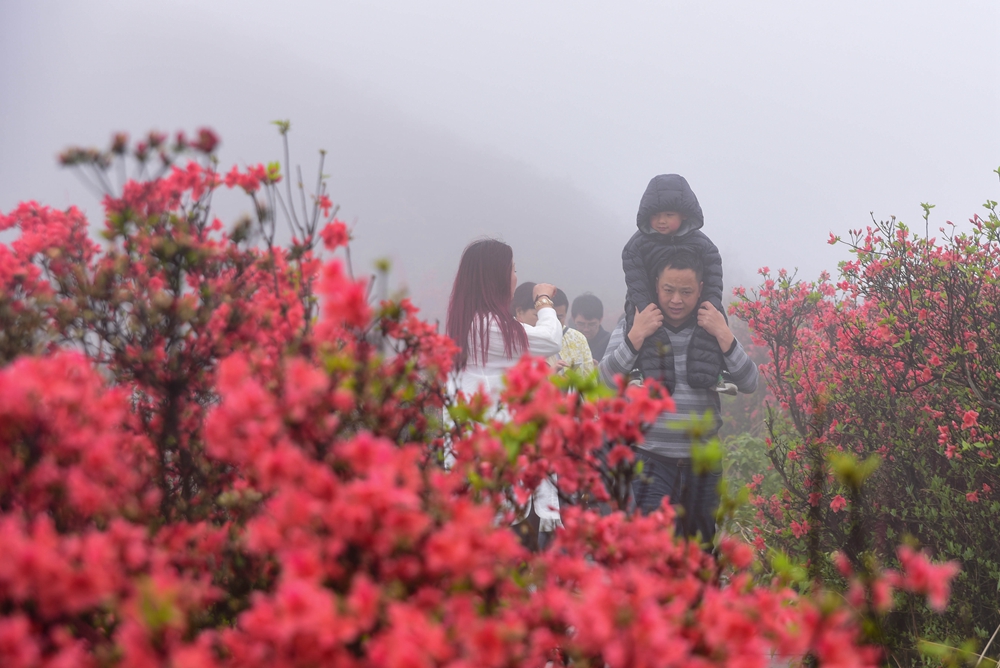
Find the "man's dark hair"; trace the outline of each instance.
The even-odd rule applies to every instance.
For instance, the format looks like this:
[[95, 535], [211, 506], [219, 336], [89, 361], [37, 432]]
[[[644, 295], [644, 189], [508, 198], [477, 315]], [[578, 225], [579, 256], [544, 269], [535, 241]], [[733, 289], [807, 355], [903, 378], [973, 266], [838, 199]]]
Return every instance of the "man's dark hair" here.
[[697, 255], [685, 250], [681, 250], [664, 257], [657, 260], [653, 266], [654, 270], [651, 276], [651, 279], [654, 286], [658, 285], [660, 275], [667, 267], [677, 270], [682, 270], [689, 269], [694, 271], [696, 279], [700, 284], [702, 280], [704, 266], [701, 258]]
[[527, 311], [534, 308], [533, 291], [536, 283], [532, 282], [524, 282], [517, 286], [512, 296], [510, 311], [512, 315], [516, 315], [516, 310], [522, 310]]
[[599, 298], [591, 293], [584, 293], [576, 298], [572, 304], [571, 313], [573, 318], [580, 316], [588, 320], [602, 320], [604, 314], [603, 305]]
[[553, 297], [553, 306], [556, 308], [563, 306], [569, 307], [569, 301], [567, 296], [565, 292], [558, 288], [557, 287]]

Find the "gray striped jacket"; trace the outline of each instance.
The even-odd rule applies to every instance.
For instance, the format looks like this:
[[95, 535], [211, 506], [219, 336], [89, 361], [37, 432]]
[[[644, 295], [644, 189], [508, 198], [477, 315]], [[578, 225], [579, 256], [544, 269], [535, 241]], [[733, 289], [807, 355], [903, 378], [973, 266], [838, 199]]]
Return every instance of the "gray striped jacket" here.
[[[708, 410], [712, 412], [714, 427], [702, 435], [705, 441], [716, 435], [722, 424], [719, 394], [712, 389], [695, 389], [688, 386], [686, 369], [688, 344], [696, 322], [693, 317], [686, 325], [675, 331], [669, 326], [663, 326], [669, 336], [673, 353], [676, 386], [672, 396], [676, 405], [676, 413], [664, 412], [646, 435], [646, 441], [641, 447], [658, 455], [676, 458], [690, 457], [691, 439], [687, 429], [691, 418], [705, 415]], [[601, 381], [614, 387], [616, 375], [629, 374], [635, 364], [637, 353], [623, 333], [624, 322], [620, 321], [612, 334], [604, 357], [598, 367]], [[743, 393], [752, 393], [756, 390], [759, 376], [757, 367], [750, 359], [738, 341], [734, 341], [733, 346], [723, 355], [724, 363], [739, 391]]]

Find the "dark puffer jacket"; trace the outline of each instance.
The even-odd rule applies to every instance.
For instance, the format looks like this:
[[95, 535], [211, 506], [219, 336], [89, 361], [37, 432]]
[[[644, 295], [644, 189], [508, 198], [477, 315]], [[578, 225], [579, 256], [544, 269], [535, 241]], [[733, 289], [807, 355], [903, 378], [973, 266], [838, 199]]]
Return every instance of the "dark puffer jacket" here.
[[[696, 196], [685, 179], [681, 175], [670, 174], [653, 177], [643, 194], [637, 214], [637, 231], [623, 249], [622, 257], [627, 289], [625, 309], [626, 315], [626, 333], [630, 330], [636, 313], [657, 302], [656, 277], [651, 275], [659, 263], [681, 250], [691, 252], [700, 258], [704, 266], [702, 300], [710, 303], [722, 313], [723, 274], [721, 256], [716, 246], [700, 229], [704, 224], [703, 213]], [[715, 338], [697, 325], [687, 352], [687, 383], [694, 388], [706, 388], [714, 386], [723, 367], [722, 352]], [[635, 363], [645, 377], [656, 379], [673, 391], [675, 384], [673, 357], [666, 331], [662, 328], [646, 340]], [[650, 218], [663, 210], [677, 212], [686, 217], [679, 230], [671, 235], [660, 234], [650, 228]]]

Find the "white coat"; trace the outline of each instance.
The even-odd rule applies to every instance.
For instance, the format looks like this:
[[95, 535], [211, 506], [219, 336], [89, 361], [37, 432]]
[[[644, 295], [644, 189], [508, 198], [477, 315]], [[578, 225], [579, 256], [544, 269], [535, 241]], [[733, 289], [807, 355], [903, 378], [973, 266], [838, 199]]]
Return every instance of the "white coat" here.
[[[473, 360], [473, 347], [478, 358], [479, 341], [469, 341], [469, 361], [465, 369], [458, 374], [451, 385], [453, 391], [457, 389], [470, 396], [480, 390], [489, 396], [496, 408], [503, 388], [503, 379], [507, 371], [518, 363], [518, 358], [505, 357], [503, 336], [497, 323], [491, 320], [489, 331], [489, 343], [486, 360]], [[563, 329], [553, 308], [547, 307], [538, 310], [538, 320], [535, 326], [523, 324], [528, 340], [527, 355], [547, 357], [559, 353], [562, 345]], [[546, 480], [535, 491], [533, 498], [535, 510], [540, 519], [540, 531], [551, 531], [559, 524], [558, 495], [554, 486]], [[504, 419], [506, 414], [498, 413], [497, 417]]]

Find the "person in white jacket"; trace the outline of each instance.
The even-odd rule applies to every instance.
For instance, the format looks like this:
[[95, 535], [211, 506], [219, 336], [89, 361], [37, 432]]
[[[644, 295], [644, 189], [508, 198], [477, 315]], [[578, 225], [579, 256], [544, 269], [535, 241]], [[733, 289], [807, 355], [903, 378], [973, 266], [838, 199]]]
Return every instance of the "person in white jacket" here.
[[[497, 408], [505, 374], [524, 355], [548, 357], [561, 351], [562, 328], [553, 306], [554, 285], [543, 283], [536, 284], [533, 291], [534, 305], [539, 316], [535, 326], [519, 323], [510, 312], [510, 303], [517, 281], [512, 249], [505, 243], [490, 238], [472, 242], [463, 252], [450, 300], [445, 331], [459, 347], [456, 363], [456, 375], [450, 388], [453, 392], [460, 390], [468, 396], [480, 391], [490, 397]], [[549, 482], [543, 482], [534, 493], [532, 506], [525, 521], [518, 525], [519, 533], [531, 549], [542, 549], [550, 534], [559, 524], [558, 497], [556, 490]], [[499, 411], [495, 414], [503, 420], [504, 414]]]

